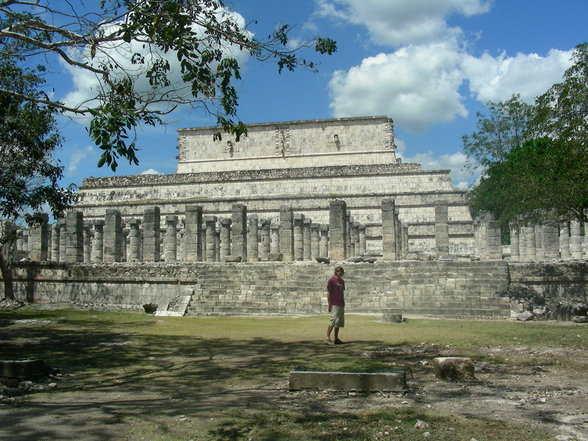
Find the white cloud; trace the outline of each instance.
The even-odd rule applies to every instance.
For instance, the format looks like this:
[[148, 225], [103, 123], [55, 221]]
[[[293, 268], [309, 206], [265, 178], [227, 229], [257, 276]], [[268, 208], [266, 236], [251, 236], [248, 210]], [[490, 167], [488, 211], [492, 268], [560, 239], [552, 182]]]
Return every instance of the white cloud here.
[[338, 117], [386, 114], [392, 117], [398, 127], [414, 133], [423, 132], [433, 125], [468, 116], [462, 86], [467, 83], [471, 95], [484, 104], [489, 100], [504, 101], [517, 92], [526, 102], [531, 102], [554, 83], [560, 81], [566, 68], [570, 66], [571, 51], [552, 50], [545, 56], [519, 53], [512, 57], [504, 53], [496, 57], [485, 53], [478, 58], [468, 53], [469, 44], [460, 28], [450, 27], [445, 20], [449, 14], [470, 16], [487, 12], [491, 2], [482, 0], [352, 0], [317, 0], [317, 15], [365, 26], [375, 42], [394, 47], [394, 51], [366, 58], [358, 65], [334, 73], [329, 84], [331, 100], [330, 105], [333, 116]]
[[390, 54], [382, 54], [364, 59], [361, 64], [346, 71], [335, 71], [329, 84], [331, 95], [331, 108], [334, 117], [384, 114], [393, 116], [396, 125], [414, 133], [422, 132], [435, 123], [450, 121], [459, 116], [466, 117], [467, 113], [458, 90], [463, 80], [463, 75], [459, 67], [461, 56], [454, 43], [449, 40], [425, 45], [407, 47]]
[[514, 93], [518, 93], [524, 101], [532, 103], [536, 96], [546, 91], [552, 84], [561, 81], [563, 72], [572, 64], [570, 58], [573, 51], [564, 51], [552, 49], [545, 57], [535, 54], [525, 54], [519, 53], [513, 57], [508, 57], [504, 52], [497, 57], [493, 57], [486, 53], [478, 58], [466, 55], [462, 63], [463, 71], [469, 82], [470, 91], [474, 94], [477, 100], [484, 103], [488, 101], [503, 101], [509, 99]]
[[374, 0], [317, 0], [317, 15], [321, 17], [328, 17], [356, 24], [365, 26], [376, 43], [385, 45], [418, 44], [428, 42], [451, 33], [460, 33], [459, 28], [449, 28], [445, 20], [446, 15], [456, 13], [466, 16], [470, 16], [487, 12], [490, 7], [490, 1], [480, 0]]
[[93, 153], [94, 149], [90, 146], [86, 146], [85, 148], [79, 149], [74, 150], [69, 159], [69, 163], [67, 168], [67, 172], [69, 175], [73, 175], [77, 174], [79, 166], [85, 159]]
[[152, 168], [150, 169], [148, 169], [140, 173], [142, 175], [146, 175], [163, 174], [158, 171]]
[[466, 155], [460, 152], [442, 155], [438, 157], [434, 156], [432, 150], [425, 153], [420, 153], [410, 157], [402, 157], [403, 162], [416, 163], [420, 164], [423, 170], [432, 170], [449, 169], [453, 185], [457, 188], [464, 190], [470, 187], [480, 176], [480, 170], [471, 170], [465, 167], [467, 159]]

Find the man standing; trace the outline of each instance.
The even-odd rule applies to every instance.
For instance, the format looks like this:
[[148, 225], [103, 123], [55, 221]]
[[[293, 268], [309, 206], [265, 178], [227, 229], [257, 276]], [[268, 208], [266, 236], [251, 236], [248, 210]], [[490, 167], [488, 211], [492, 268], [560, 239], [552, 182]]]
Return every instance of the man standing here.
[[[334, 276], [329, 279], [327, 285], [327, 290], [328, 310], [331, 315], [327, 331], [325, 342], [330, 345], [344, 343], [338, 338], [339, 334], [339, 328], [344, 327], [344, 308], [345, 304], [344, 299], [345, 281], [341, 278], [344, 274], [343, 268], [339, 266], [334, 269]], [[334, 341], [331, 340], [331, 333], [334, 329]]]

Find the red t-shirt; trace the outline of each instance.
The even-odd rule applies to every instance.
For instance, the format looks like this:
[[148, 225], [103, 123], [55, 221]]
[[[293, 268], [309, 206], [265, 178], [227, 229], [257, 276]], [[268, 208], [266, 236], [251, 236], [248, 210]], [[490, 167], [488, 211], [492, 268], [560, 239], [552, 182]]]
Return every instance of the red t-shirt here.
[[328, 280], [327, 287], [327, 291], [329, 294], [328, 298], [329, 302], [329, 306], [345, 306], [344, 297], [345, 284], [343, 279], [337, 278], [335, 275]]

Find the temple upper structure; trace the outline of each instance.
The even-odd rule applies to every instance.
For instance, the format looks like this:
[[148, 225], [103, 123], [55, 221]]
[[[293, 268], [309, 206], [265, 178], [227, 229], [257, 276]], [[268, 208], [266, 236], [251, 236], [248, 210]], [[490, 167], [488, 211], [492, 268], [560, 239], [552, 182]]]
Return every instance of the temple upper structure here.
[[247, 135], [237, 142], [235, 138], [223, 133], [220, 139], [215, 139], [215, 134], [220, 130], [216, 127], [179, 129], [178, 141], [178, 161], [177, 173], [194, 173], [216, 171], [279, 169], [329, 165], [360, 165], [391, 164], [396, 162], [393, 126], [392, 120], [383, 116], [371, 117], [332, 119], [256, 124], [248, 125]]

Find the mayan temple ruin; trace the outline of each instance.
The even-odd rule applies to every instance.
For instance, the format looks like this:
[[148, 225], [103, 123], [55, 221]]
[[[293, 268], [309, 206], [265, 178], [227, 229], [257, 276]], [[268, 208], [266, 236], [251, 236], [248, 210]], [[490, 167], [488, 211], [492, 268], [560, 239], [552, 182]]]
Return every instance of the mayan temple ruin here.
[[61, 220], [22, 231], [17, 243], [19, 257], [32, 261], [16, 265], [15, 290], [20, 298], [36, 301], [65, 302], [139, 309], [145, 304], [155, 304], [159, 314], [183, 315], [264, 314], [276, 315], [319, 314], [325, 311], [324, 283], [336, 261], [352, 266], [345, 272], [354, 313], [398, 313], [456, 317], [507, 317], [512, 311], [508, 293], [532, 291], [556, 299], [586, 299], [587, 285], [585, 227], [576, 222], [553, 225], [531, 225], [510, 229], [511, 246], [501, 245], [501, 231], [489, 214], [472, 221], [465, 192], [453, 187], [448, 170], [422, 170], [419, 164], [404, 163], [397, 157], [392, 120], [384, 116], [252, 124], [239, 142], [224, 134], [219, 140], [216, 127], [179, 129], [177, 173], [83, 179], [76, 206]]

